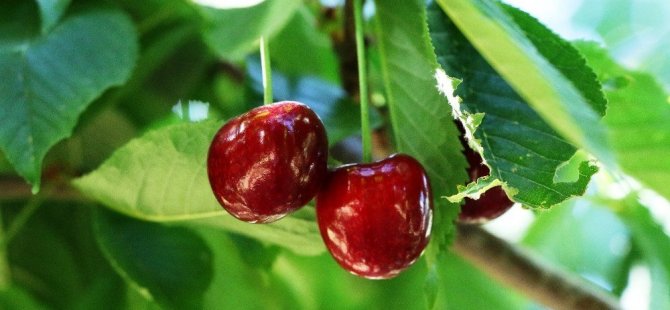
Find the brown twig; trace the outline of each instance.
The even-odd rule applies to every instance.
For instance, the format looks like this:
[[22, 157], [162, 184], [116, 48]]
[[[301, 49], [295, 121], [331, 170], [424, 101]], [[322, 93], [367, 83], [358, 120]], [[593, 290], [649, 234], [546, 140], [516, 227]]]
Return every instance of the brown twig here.
[[477, 226], [467, 225], [458, 225], [456, 241], [453, 246], [454, 251], [493, 278], [516, 289], [525, 295], [553, 309], [620, 309], [618, 302], [612, 297], [576, 276], [562, 272], [543, 263], [520, 248], [508, 243]]
[[[0, 177], [0, 202], [6, 202], [26, 200], [33, 196], [31, 191], [31, 187], [23, 180], [17, 177]], [[63, 182], [56, 183], [46, 199], [53, 201], [66, 201], [70, 202], [74, 201], [81, 202], [86, 200], [81, 194]]]
[[340, 71], [343, 87], [354, 100], [358, 102], [359, 90], [358, 65], [357, 61], [355, 35], [355, 30], [353, 8], [353, 0], [346, 0], [344, 6], [343, 30], [342, 33], [337, 32], [331, 33], [331, 38], [340, 62]]

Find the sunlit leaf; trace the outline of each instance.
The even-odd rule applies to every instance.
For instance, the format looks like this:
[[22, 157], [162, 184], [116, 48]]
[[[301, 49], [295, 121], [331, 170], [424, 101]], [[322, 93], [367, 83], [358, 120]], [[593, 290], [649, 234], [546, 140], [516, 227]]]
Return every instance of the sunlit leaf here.
[[283, 246], [302, 254], [314, 254], [322, 252], [324, 248], [313, 217], [289, 217], [268, 225], [255, 225], [239, 221], [224, 211], [216, 200], [209, 184], [206, 168], [207, 152], [212, 138], [223, 122], [210, 120], [198, 123], [188, 123], [174, 124], [154, 130], [130, 142], [115, 152], [103, 165], [93, 172], [74, 181], [74, 185], [85, 194], [116, 211], [139, 219], [162, 222], [169, 221], [199, 220], [200, 223], [235, 232], [266, 242]]

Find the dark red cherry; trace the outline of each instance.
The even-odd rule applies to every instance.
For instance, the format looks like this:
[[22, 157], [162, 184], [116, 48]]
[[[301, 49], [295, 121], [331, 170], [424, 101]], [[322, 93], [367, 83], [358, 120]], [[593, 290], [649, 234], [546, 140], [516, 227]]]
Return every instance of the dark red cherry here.
[[[496, 218], [503, 214], [512, 207], [514, 203], [508, 198], [502, 187], [498, 186], [489, 189], [476, 200], [468, 198], [467, 197], [459, 215], [459, 222], [470, 224], [480, 224]], [[464, 153], [469, 164], [469, 173], [471, 181], [474, 181], [480, 177], [489, 175], [490, 171], [488, 167], [484, 164], [481, 156], [476, 152], [469, 148], [468, 144], [464, 144]]]
[[328, 145], [325, 129], [319, 117], [306, 105], [296, 102], [284, 101], [256, 108], [227, 122], [216, 134], [211, 144], [208, 155], [208, 176], [213, 191], [220, 204], [231, 214], [241, 220], [253, 223], [265, 223], [274, 221], [303, 206], [315, 196], [327, 174], [327, 159]]
[[428, 178], [421, 164], [410, 156], [398, 154], [374, 163], [345, 165], [332, 172], [317, 196], [316, 203], [317, 217], [321, 235], [328, 249], [337, 262], [345, 269], [354, 274], [365, 278], [380, 279], [391, 278], [410, 266], [419, 257], [429, 241], [432, 216], [432, 199]]
[[465, 199], [465, 203], [462, 207], [461, 212], [459, 215], [459, 222], [469, 224], [481, 224], [496, 218], [503, 214], [512, 207], [514, 203], [509, 199], [504, 191], [499, 185], [495, 187], [491, 188], [481, 195], [479, 199], [475, 200], [468, 198]]

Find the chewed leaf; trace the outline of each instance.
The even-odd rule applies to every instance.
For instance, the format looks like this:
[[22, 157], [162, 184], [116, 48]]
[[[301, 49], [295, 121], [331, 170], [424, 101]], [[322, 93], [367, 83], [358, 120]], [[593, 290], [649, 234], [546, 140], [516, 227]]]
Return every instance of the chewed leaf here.
[[458, 193], [444, 198], [448, 200], [453, 203], [457, 203], [461, 202], [464, 198], [478, 199], [480, 195], [485, 192], [489, 189], [496, 186], [502, 185], [502, 182], [500, 180], [486, 176], [487, 177], [482, 177], [473, 182], [470, 183], [465, 186], [458, 186]]
[[[605, 129], [600, 120], [604, 108], [602, 94], [592, 72], [574, 48], [537, 21], [521, 13], [517, 14], [509, 12], [516, 9], [504, 6], [498, 1], [472, 0], [437, 0], [441, 9], [433, 6], [435, 12], [446, 12], [451, 19], [449, 27], [460, 29], [463, 39], [458, 39], [458, 43], [448, 41], [449, 35], [432, 25], [441, 38], [432, 37], [434, 41], [445, 40], [448, 47], [443, 47], [443, 52], [438, 52], [441, 63], [453, 63], [449, 68], [444, 68], [449, 75], [459, 78], [463, 73], [472, 72], [473, 61], [486, 60], [488, 68], [478, 76], [480, 82], [485, 82], [489, 77], [487, 73], [492, 72], [508, 85], [503, 89], [489, 89], [494, 92], [486, 95], [496, 96], [510, 89], [529, 106], [537, 119], [549, 127], [568, 142], [589, 152], [607, 167], [614, 168], [616, 163], [605, 135]], [[445, 49], [455, 53], [450, 55], [444, 53]], [[464, 49], [475, 52], [471, 54], [464, 53]], [[557, 49], [549, 49], [544, 46], [555, 46]]]
[[[447, 76], [442, 80], [456, 79], [461, 82], [441, 83], [446, 88], [441, 92], [446, 93], [454, 115], [464, 126], [466, 139], [471, 148], [479, 153], [490, 168], [491, 181], [497, 178], [512, 199], [529, 207], [546, 208], [583, 193], [592, 175], [598, 170], [587, 161], [578, 162], [578, 177], [571, 182], [554, 181], [557, 170], [571, 160], [577, 149], [550, 126], [543, 119], [491, 66], [477, 51], [436, 4], [429, 7], [431, 33], [438, 57]], [[464, 197], [480, 193], [485, 188], [492, 187], [474, 183], [450, 198], [457, 202]]]

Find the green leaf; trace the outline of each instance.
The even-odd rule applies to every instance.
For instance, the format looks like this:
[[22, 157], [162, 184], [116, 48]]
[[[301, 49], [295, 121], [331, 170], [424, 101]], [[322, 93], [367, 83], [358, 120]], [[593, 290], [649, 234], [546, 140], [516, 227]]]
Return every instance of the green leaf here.
[[196, 309], [202, 307], [204, 292], [208, 289], [213, 277], [213, 261], [212, 252], [203, 239], [196, 233], [186, 228], [165, 226], [160, 224], [135, 220], [109, 211], [101, 210], [96, 214], [95, 229], [96, 239], [106, 257], [119, 274], [141, 292], [165, 307], [175, 309]]
[[37, 35], [39, 32], [40, 21], [37, 13], [38, 9], [35, 1], [13, 0], [0, 1], [0, 50], [14, 46], [25, 44], [29, 41], [31, 37]]
[[620, 61], [624, 60], [629, 64], [635, 64], [636, 69], [652, 74], [667, 88], [670, 84], [670, 58], [665, 56], [666, 52], [670, 47], [670, 24], [666, 18], [670, 13], [670, 2], [662, 0], [639, 1], [629, 0], [593, 0], [582, 2], [580, 7], [574, 11], [573, 22], [579, 25], [581, 31], [597, 33], [607, 47], [608, 51]]
[[564, 77], [568, 79], [584, 98], [591, 108], [601, 117], [605, 115], [607, 104], [600, 85], [593, 70], [587, 66], [586, 61], [576, 48], [553, 32], [529, 14], [509, 5], [502, 4], [503, 8], [525, 34], [540, 54], [556, 68]]
[[257, 5], [246, 8], [227, 9], [223, 10], [206, 7], [201, 8], [207, 24], [204, 34], [207, 43], [220, 56], [229, 60], [236, 61], [242, 60], [245, 56], [259, 47], [260, 37], [272, 38], [276, 34], [286, 25], [301, 4], [300, 0], [267, 0]]
[[5, 309], [18, 309], [27, 310], [48, 309], [42, 305], [32, 296], [27, 292], [21, 288], [16, 286], [11, 286], [0, 291], [0, 308]]
[[[314, 216], [315, 213], [313, 207], [305, 207], [299, 211], [274, 223], [260, 225], [256, 225], [243, 222], [233, 218], [227, 214], [215, 217], [195, 220], [191, 225], [203, 225], [217, 228], [247, 236], [267, 243], [281, 246], [294, 252], [301, 255], [317, 255], [323, 253], [325, 250]], [[300, 217], [306, 214], [311, 214], [311, 218], [304, 219]]]
[[195, 229], [207, 243], [213, 253], [214, 263], [213, 278], [209, 289], [205, 292], [203, 309], [278, 309], [301, 308], [297, 302], [296, 293], [290, 285], [299, 280], [300, 276], [304, 274], [304, 270], [297, 269], [290, 279], [293, 283], [280, 283], [276, 281], [277, 276], [269, 270], [259, 268], [248, 261], [250, 255], [254, 255], [253, 261], [271, 259], [276, 253], [272, 251], [254, 250], [247, 245], [235, 241], [241, 238], [227, 234], [223, 231], [204, 226]]
[[587, 200], [577, 200], [571, 203], [563, 204], [546, 212], [539, 213], [537, 218], [527, 232], [524, 238], [523, 243], [554, 264], [560, 265], [575, 273], [616, 294], [620, 295], [627, 285], [629, 269], [631, 264], [632, 248], [631, 233], [615, 214], [604, 208], [591, 205]]
[[658, 82], [650, 75], [625, 69], [613, 61], [606, 51], [596, 45], [582, 42], [576, 44], [587, 58], [590, 64], [596, 71], [600, 79], [605, 86], [605, 92], [609, 101], [608, 114], [603, 118], [608, 128], [608, 136], [620, 166], [624, 172], [633, 177], [665, 197], [670, 199], [670, 156], [670, 104], [668, 104], [668, 94]]
[[452, 119], [451, 109], [445, 99], [439, 94], [434, 76], [439, 67], [430, 40], [424, 1], [418, 0], [406, 0], [398, 1], [376, 0], [376, 29], [379, 42], [379, 51], [395, 145], [398, 152], [409, 154], [422, 163], [430, 179], [434, 203], [433, 214], [432, 239], [426, 254], [428, 273], [424, 273], [423, 295], [426, 302], [433, 306], [435, 299], [435, 266], [438, 257], [446, 248], [454, 234], [454, 222], [460, 210], [459, 206], [439, 197], [454, 194], [457, 185], [465, 183], [468, 178], [466, 171], [467, 164], [462, 153], [462, 147], [458, 138], [459, 133]]
[[[491, 66], [468, 41], [458, 29], [435, 4], [429, 8], [431, 33], [441, 65], [449, 76], [462, 80], [453, 94], [448, 81], [444, 83], [445, 93], [449, 98], [456, 114], [463, 124], [474, 148], [479, 151], [487, 164], [491, 169], [491, 179], [498, 179], [503, 182], [503, 186], [512, 199], [529, 207], [548, 208], [571, 197], [583, 194], [590, 178], [598, 169], [587, 162], [581, 162], [578, 179], [573, 182], [554, 182], [557, 171], [575, 155], [576, 148], [557, 133], [540, 117]], [[586, 71], [585, 75], [594, 78], [590, 82], [581, 84], [594, 99], [594, 104], [603, 109], [604, 98], [597, 96], [599, 89], [592, 72], [586, 68], [583, 59], [580, 66], [565, 60], [561, 67], [580, 68], [574, 72]], [[549, 41], [546, 45], [562, 45], [560, 39], [549, 40], [552, 34], [532, 20], [527, 22], [536, 31], [532, 33]], [[554, 56], [557, 60], [568, 59], [579, 54], [573, 48], [562, 47], [556, 49]], [[479, 186], [469, 186], [451, 198], [460, 198], [472, 192], [479, 193]], [[472, 132], [477, 141], [472, 141]]]
[[453, 232], [453, 221], [460, 210], [458, 206], [438, 197], [454, 194], [457, 185], [465, 183], [468, 178], [466, 171], [467, 164], [461, 152], [462, 148], [458, 139], [459, 133], [452, 119], [451, 109], [445, 99], [439, 93], [436, 87], [435, 72], [439, 67], [430, 42], [426, 20], [425, 4], [421, 0], [401, 1], [377, 0], [376, 5], [376, 24], [383, 72], [397, 151], [411, 155], [423, 164], [430, 178], [435, 203], [432, 245], [444, 246]]
[[670, 237], [665, 232], [662, 226], [657, 223], [651, 213], [637, 201], [636, 197], [628, 197], [616, 211], [622, 221], [627, 224], [631, 232], [636, 248], [640, 251], [650, 270], [652, 283], [651, 296], [651, 303], [648, 309], [666, 309], [670, 308], [670, 269], [670, 259], [668, 259], [668, 253], [670, 253]]
[[[555, 130], [573, 144], [593, 154], [608, 167], [615, 167], [614, 160], [607, 143], [603, 126], [599, 122], [599, 116], [592, 108], [586, 97], [592, 98], [579, 92], [584, 87], [574, 85], [580, 81], [568, 80], [576, 76], [565, 76], [555, 62], [568, 60], [562, 56], [557, 58], [541, 54], [552, 51], [537, 48], [533, 43], [540, 42], [545, 33], [541, 27], [530, 27], [526, 24], [517, 25], [515, 20], [507, 14], [504, 8], [496, 1], [470, 0], [436, 0], [439, 4], [468, 40], [482, 56], [529, 105]], [[569, 68], [569, 62], [565, 62], [566, 66], [564, 70]], [[518, 27], [524, 26], [528, 33]], [[520, 17], [526, 21], [533, 21]]]
[[163, 127], [149, 132], [139, 138], [134, 139], [118, 150], [101, 166], [91, 173], [73, 181], [73, 185], [83, 193], [117, 211], [136, 218], [155, 221], [165, 221], [184, 220], [222, 215], [223, 211], [218, 205], [212, 192], [207, 178], [206, 165], [207, 151], [212, 138], [220, 126], [220, 122], [212, 121], [196, 123], [181, 123]]
[[59, 20], [63, 15], [67, 9], [70, 4], [71, 0], [36, 0], [39, 7], [42, 23], [41, 30], [42, 28], [42, 33], [46, 33], [57, 24]]
[[122, 84], [129, 76], [137, 54], [137, 42], [131, 21], [125, 14], [115, 10], [96, 9], [82, 12], [66, 19], [47, 34], [33, 38], [28, 43], [3, 45], [0, 41], [0, 89], [0, 121], [3, 125], [0, 129], [0, 147], [19, 174], [32, 183], [35, 189], [39, 189], [41, 164], [46, 153], [56, 142], [70, 135], [79, 115], [85, 110], [89, 103], [109, 87]]
[[127, 144], [115, 152], [101, 167], [89, 174], [73, 181], [73, 185], [83, 193], [116, 211], [140, 219], [154, 221], [178, 221], [199, 219], [198, 223], [205, 224], [285, 247], [302, 254], [317, 254], [324, 250], [313, 215], [309, 216], [310, 211], [306, 209], [296, 215], [268, 225], [255, 225], [242, 222], [232, 217], [221, 208], [211, 190], [206, 170], [206, 161], [208, 149], [212, 138], [221, 125], [220, 121], [205, 121], [198, 123], [183, 123], [170, 125], [151, 131]]
[[[29, 219], [8, 245], [7, 252], [13, 284], [20, 287], [38, 300], [51, 308], [68, 309], [87, 309], [86, 305], [92, 299], [100, 298], [107, 301], [106, 305], [111, 308], [118, 307], [121, 300], [116, 299], [123, 282], [108, 265], [96, 245], [91, 229], [91, 222], [89, 208], [70, 203], [59, 204], [45, 202], [45, 206], [40, 207]], [[9, 223], [14, 222], [23, 205], [3, 205], [1, 209], [3, 217]], [[22, 308], [4, 307], [0, 305], [1, 309], [24, 309]]]

